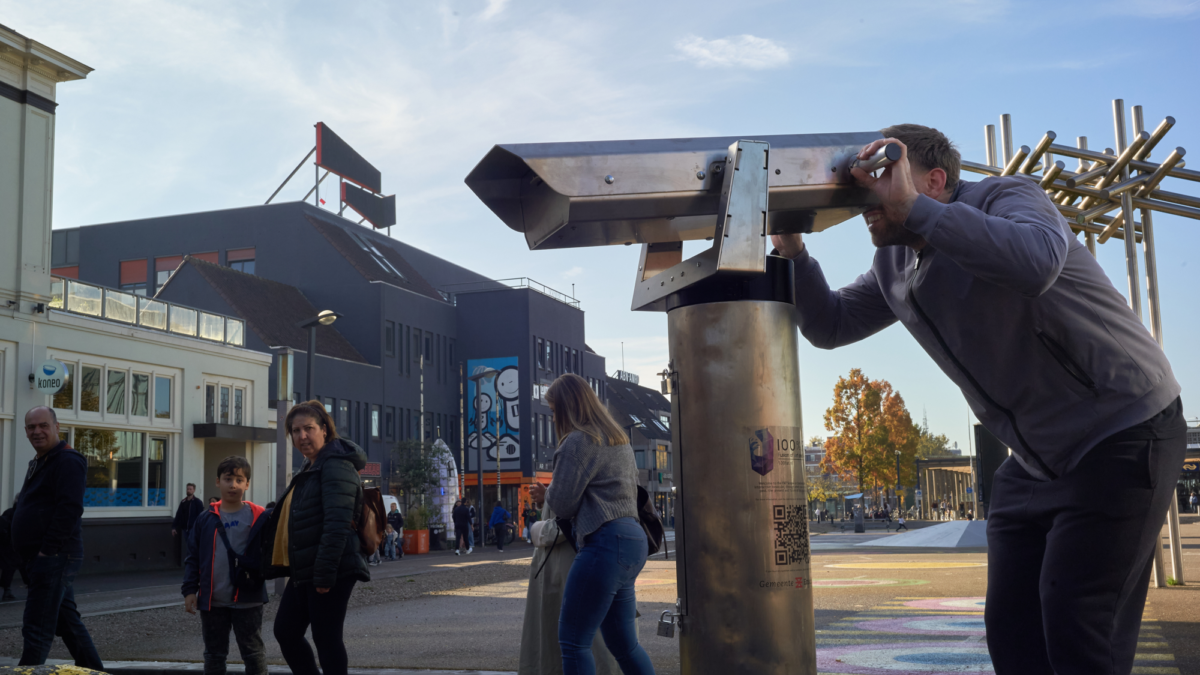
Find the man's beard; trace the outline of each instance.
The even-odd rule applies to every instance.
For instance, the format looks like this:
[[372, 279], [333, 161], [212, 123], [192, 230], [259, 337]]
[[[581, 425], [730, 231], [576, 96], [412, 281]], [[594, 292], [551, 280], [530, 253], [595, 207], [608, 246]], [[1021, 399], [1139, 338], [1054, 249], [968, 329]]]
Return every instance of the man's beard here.
[[904, 227], [903, 223], [896, 223], [889, 220], [883, 210], [876, 209], [864, 213], [864, 219], [877, 215], [878, 219], [868, 226], [872, 242], [877, 248], [901, 245], [906, 246], [915, 246], [923, 240], [919, 235]]

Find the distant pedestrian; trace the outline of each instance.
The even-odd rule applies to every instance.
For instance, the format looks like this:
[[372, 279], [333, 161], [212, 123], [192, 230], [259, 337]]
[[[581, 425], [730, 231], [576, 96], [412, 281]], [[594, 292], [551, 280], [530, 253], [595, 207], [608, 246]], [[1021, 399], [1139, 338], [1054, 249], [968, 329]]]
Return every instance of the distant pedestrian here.
[[896, 532], [898, 532], [902, 529], [907, 531], [908, 529], [906, 523], [905, 515], [901, 512], [898, 516], [897, 523], [897, 527]]
[[205, 510], [202, 500], [195, 496], [196, 485], [189, 482], [186, 486], [186, 496], [181, 501], [177, 508], [172, 524], [172, 536], [181, 536], [183, 548], [183, 557], [186, 558], [190, 552], [187, 548], [191, 539], [191, 531], [196, 520]]
[[1195, 491], [1193, 491], [1190, 496], [1190, 504], [1192, 508], [1193, 513], [1200, 514], [1200, 495]]
[[[294, 675], [346, 675], [349, 665], [343, 635], [347, 606], [356, 581], [370, 581], [370, 573], [360, 549], [360, 542], [352, 528], [356, 504], [361, 503], [363, 493], [359, 473], [366, 465], [367, 455], [355, 444], [338, 436], [335, 424], [322, 403], [314, 400], [292, 406], [284, 422], [293, 444], [306, 459], [269, 517], [263, 533], [263, 556], [271, 561], [264, 574], [268, 578], [290, 577], [279, 602], [273, 631], [283, 657]], [[320, 670], [305, 635], [310, 626], [320, 663]]]
[[77, 609], [73, 591], [73, 582], [83, 563], [81, 520], [88, 461], [60, 438], [58, 421], [52, 408], [40, 406], [29, 410], [24, 419], [26, 435], [36, 454], [30, 462], [22, 488], [16, 499], [11, 524], [11, 541], [16, 554], [21, 560], [29, 582], [22, 623], [23, 651], [18, 664], [24, 666], [44, 665], [56, 635], [61, 636], [77, 667], [104, 670], [103, 664]]
[[394, 561], [398, 559], [396, 554], [398, 533], [389, 522], [385, 529], [384, 549], [386, 557], [390, 561]]
[[[561, 675], [563, 671], [562, 655], [558, 637], [560, 610], [562, 605], [564, 589], [576, 553], [555, 522], [554, 512], [547, 506], [543, 506], [542, 519], [532, 525], [530, 534], [534, 548], [525, 606], [518, 675]], [[618, 675], [620, 669], [615, 659], [605, 645], [602, 635], [598, 631], [592, 641], [592, 651], [596, 664], [596, 673], [600, 675]]]
[[[225, 675], [229, 647], [229, 634], [232, 629], [247, 675], [267, 675], [265, 648], [261, 632], [267, 593], [261, 574], [261, 534], [266, 521], [264, 508], [242, 499], [250, 484], [251, 466], [245, 458], [237, 455], [221, 460], [216, 472], [221, 499], [214, 509], [203, 514], [196, 520], [189, 555], [186, 559], [182, 592], [185, 598], [185, 611], [192, 614], [200, 610], [205, 675]], [[256, 571], [249, 575], [242, 574], [243, 569]]]
[[469, 521], [468, 534], [468, 554], [473, 552], [475, 540], [475, 532], [476, 522], [478, 518], [477, 512], [472, 499], [467, 499], [463, 501], [468, 508]]
[[552, 483], [549, 489], [539, 483], [530, 490], [533, 499], [544, 502], [561, 518], [571, 518], [578, 554], [567, 578], [559, 623], [559, 637], [565, 675], [595, 672], [592, 644], [598, 629], [626, 675], [643, 675], [655, 673], [649, 657], [638, 642], [634, 585], [647, 560], [648, 542], [638, 518], [637, 503], [638, 471], [629, 439], [585, 380], [571, 373], [558, 377], [545, 393], [560, 442], [554, 454]]
[[523, 529], [522, 533], [523, 539], [527, 542], [531, 542], [530, 529], [534, 523], [538, 522], [540, 515], [534, 507], [532, 503], [528, 503], [522, 515], [523, 525]]
[[511, 516], [503, 507], [502, 502], [498, 500], [493, 509], [489, 522], [489, 528], [491, 528], [494, 534], [497, 547], [500, 552], [503, 552], [504, 539]]
[[396, 503], [392, 503], [392, 511], [387, 514], [387, 522], [395, 531], [397, 535], [396, 553], [398, 558], [403, 558], [404, 554], [401, 543], [403, 538], [403, 533], [405, 521], [404, 517]]
[[469, 543], [470, 539], [469, 534], [470, 521], [469, 510], [464, 501], [457, 501], [452, 511], [452, 520], [455, 530], [455, 555], [463, 555], [469, 553]]

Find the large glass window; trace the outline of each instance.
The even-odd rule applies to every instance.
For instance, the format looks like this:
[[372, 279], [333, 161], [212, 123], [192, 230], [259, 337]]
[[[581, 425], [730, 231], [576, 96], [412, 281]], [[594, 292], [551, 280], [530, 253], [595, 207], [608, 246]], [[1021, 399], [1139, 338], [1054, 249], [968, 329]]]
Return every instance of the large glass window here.
[[234, 389], [234, 407], [233, 424], [240, 426], [243, 426], [244, 393], [244, 389]]
[[52, 408], [70, 410], [74, 408], [75, 366], [73, 363], [66, 363], [66, 379], [64, 384], [60, 390], [53, 395], [52, 402]]
[[372, 403], [370, 413], [371, 433], [371, 437], [375, 439], [381, 438], [380, 419], [380, 406]]
[[665, 446], [658, 446], [656, 453], [656, 470], [660, 472], [667, 473], [671, 472], [670, 454], [667, 450]]
[[171, 419], [171, 404], [172, 394], [171, 389], [172, 379], [165, 377], [155, 377], [155, 389], [154, 393], [155, 405], [155, 418], [162, 419]]
[[251, 260], [244, 260], [231, 262], [228, 266], [232, 269], [253, 275], [255, 272], [255, 262], [252, 258]]
[[125, 409], [126, 379], [127, 375], [125, 371], [119, 371], [109, 370], [107, 380], [106, 411], [111, 414], [124, 415]]
[[80, 407], [81, 411], [100, 412], [101, 382], [101, 367], [81, 366]]
[[86, 458], [88, 466], [85, 484], [84, 507], [111, 506], [142, 506], [145, 502], [143, 492], [144, 481], [143, 448], [146, 436], [142, 433], [100, 429], [79, 428], [75, 430], [74, 448]]
[[208, 384], [205, 388], [205, 413], [206, 423], [214, 423], [216, 420], [216, 385]]
[[540, 368], [544, 367], [544, 356], [543, 352], [544, 346], [544, 341], [541, 337], [536, 340], [535, 354], [536, 356], [537, 366]]
[[230, 387], [221, 386], [220, 389], [220, 424], [229, 424], [230, 416]]
[[349, 420], [350, 422], [350, 402], [347, 400], [340, 400], [337, 416], [336, 425], [338, 428], [339, 435], [350, 436]]
[[131, 414], [135, 416], [148, 416], [149, 375], [135, 373], [132, 377], [131, 402]]
[[149, 442], [147, 479], [147, 506], [166, 506], [167, 477], [166, 472], [167, 442], [166, 438], [151, 438]]

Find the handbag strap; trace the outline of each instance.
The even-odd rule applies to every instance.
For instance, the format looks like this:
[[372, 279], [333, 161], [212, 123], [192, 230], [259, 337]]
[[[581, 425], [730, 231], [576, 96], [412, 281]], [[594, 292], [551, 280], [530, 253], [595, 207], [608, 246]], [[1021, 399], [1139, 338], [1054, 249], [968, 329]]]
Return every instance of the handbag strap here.
[[228, 552], [231, 556], [240, 557], [243, 555], [236, 552], [229, 540], [227, 535], [224, 521], [222, 520], [218, 532]]

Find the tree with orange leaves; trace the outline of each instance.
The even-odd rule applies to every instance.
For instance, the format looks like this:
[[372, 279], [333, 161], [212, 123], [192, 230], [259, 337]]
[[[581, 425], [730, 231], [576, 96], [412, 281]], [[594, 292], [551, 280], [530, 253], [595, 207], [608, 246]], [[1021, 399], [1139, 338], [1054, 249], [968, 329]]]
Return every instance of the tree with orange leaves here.
[[[919, 436], [900, 394], [886, 381], [869, 379], [857, 368], [851, 370], [849, 376], [840, 378], [834, 389], [834, 403], [824, 414], [826, 430], [833, 434], [825, 443], [826, 454], [822, 462], [822, 470], [850, 479], [857, 479], [860, 491], [873, 487], [895, 487], [903, 480], [912, 476], [911, 464], [916, 454]], [[896, 474], [897, 450], [899, 454], [901, 475]]]

